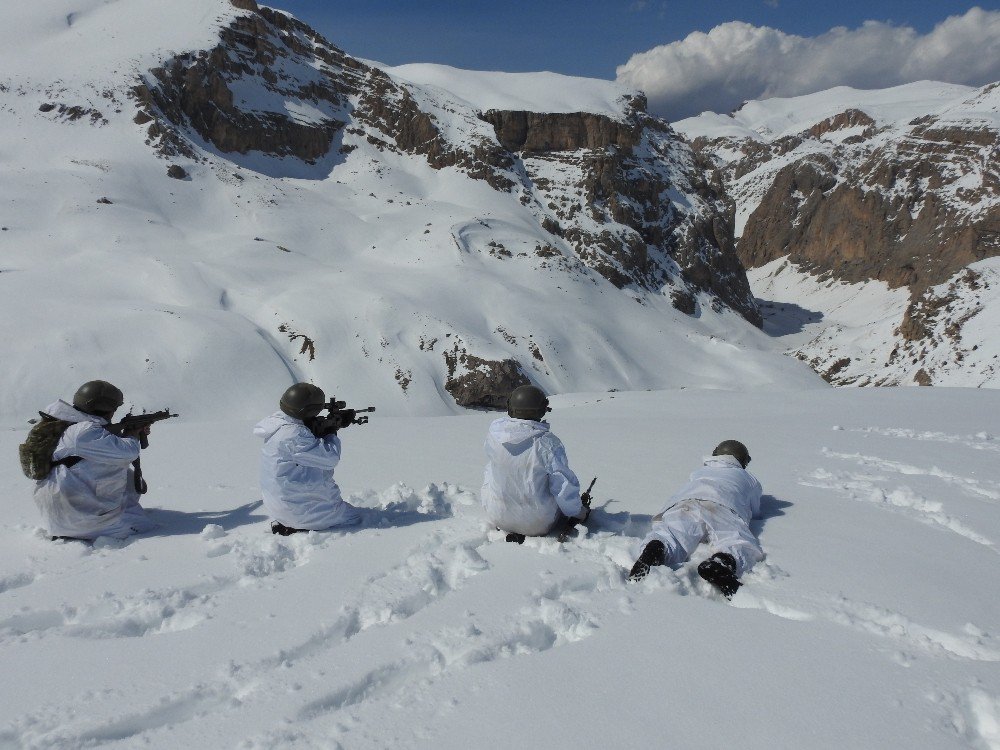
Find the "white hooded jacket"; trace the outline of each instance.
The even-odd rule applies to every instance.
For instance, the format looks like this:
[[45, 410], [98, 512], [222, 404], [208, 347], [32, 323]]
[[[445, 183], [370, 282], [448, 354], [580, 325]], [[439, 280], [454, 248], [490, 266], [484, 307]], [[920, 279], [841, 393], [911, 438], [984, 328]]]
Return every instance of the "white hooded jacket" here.
[[36, 482], [34, 498], [51, 535], [93, 540], [100, 536], [124, 537], [151, 527], [139, 505], [130, 465], [141, 453], [138, 439], [113, 435], [103, 427], [109, 423], [103, 418], [81, 412], [61, 399], [46, 408], [45, 413], [57, 419], [73, 423], [61, 437], [53, 454], [53, 461], [75, 456], [85, 459], [70, 466], [58, 465], [43, 479]]
[[271, 518], [291, 528], [319, 530], [360, 521], [358, 509], [343, 500], [340, 489], [332, 476], [341, 456], [341, 441], [335, 434], [319, 439], [299, 420], [279, 411], [259, 422], [254, 428], [253, 434], [266, 440], [262, 449], [260, 468], [260, 483], [264, 507]]
[[563, 443], [550, 431], [548, 423], [504, 417], [492, 422], [484, 447], [489, 461], [485, 469], [481, 500], [489, 522], [503, 530], [534, 536], [548, 533], [561, 516], [579, 517], [583, 515], [579, 481], [570, 468]]
[[738, 459], [729, 455], [705, 457], [703, 466], [692, 473], [688, 483], [670, 498], [659, 514], [660, 516], [671, 507], [685, 500], [693, 499], [712, 502], [730, 509], [746, 522], [760, 515], [761, 484], [753, 475], [742, 467]]

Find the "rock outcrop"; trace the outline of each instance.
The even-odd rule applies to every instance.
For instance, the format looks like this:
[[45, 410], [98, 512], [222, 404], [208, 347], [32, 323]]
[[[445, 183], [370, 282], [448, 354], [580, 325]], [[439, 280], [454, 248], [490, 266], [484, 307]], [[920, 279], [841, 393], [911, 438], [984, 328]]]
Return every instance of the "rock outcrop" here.
[[488, 360], [470, 354], [456, 345], [452, 351], [445, 352], [444, 357], [448, 373], [445, 388], [458, 405], [465, 407], [498, 410], [506, 409], [507, 398], [514, 389], [531, 382], [519, 363], [511, 358], [500, 360]]
[[748, 267], [755, 267], [786, 255], [799, 266], [833, 274], [837, 278], [851, 282], [882, 280], [892, 288], [907, 286], [916, 296], [928, 287], [942, 283], [973, 262], [1000, 254], [1000, 192], [994, 183], [998, 173], [987, 171], [978, 187], [963, 189], [958, 186], [1000, 156], [1000, 133], [950, 128], [947, 136], [927, 125], [914, 128], [902, 142], [888, 143], [876, 149], [856, 166], [825, 156], [804, 157], [781, 169], [748, 221], [739, 243], [739, 256]]

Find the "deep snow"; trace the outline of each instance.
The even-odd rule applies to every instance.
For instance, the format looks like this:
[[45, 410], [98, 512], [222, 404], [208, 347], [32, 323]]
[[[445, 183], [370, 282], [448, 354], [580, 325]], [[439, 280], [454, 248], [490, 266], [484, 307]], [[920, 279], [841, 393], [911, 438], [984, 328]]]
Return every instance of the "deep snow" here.
[[[994, 594], [1000, 522], [1000, 393], [939, 388], [639, 392], [559, 396], [551, 420], [582, 479], [597, 475], [596, 510], [585, 536], [560, 545], [549, 537], [511, 546], [485, 524], [477, 496], [484, 459], [481, 446], [491, 413], [435, 418], [378, 418], [343, 433], [345, 453], [337, 475], [350, 500], [373, 509], [363, 529], [280, 538], [268, 534], [255, 481], [259, 447], [246, 422], [199, 423], [183, 419], [156, 426], [143, 464], [152, 489], [146, 500], [161, 529], [125, 542], [51, 543], [38, 528], [29, 485], [10, 458], [0, 476], [8, 507], [0, 532], [0, 648], [6, 673], [0, 703], [0, 747], [467, 747], [471, 745], [550, 747], [666, 746], [1000, 748], [1000, 607]], [[754, 524], [768, 555], [730, 604], [707, 588], [690, 566], [656, 570], [638, 586], [623, 581], [652, 514], [718, 440], [731, 436], [747, 441], [765, 491], [765, 519]], [[24, 428], [4, 431], [0, 448], [11, 458]]]

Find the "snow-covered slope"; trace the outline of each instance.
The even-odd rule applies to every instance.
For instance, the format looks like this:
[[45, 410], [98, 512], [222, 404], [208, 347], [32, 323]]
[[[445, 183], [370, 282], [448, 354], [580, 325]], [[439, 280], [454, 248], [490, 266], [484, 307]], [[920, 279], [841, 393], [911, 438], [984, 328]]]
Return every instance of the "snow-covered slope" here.
[[549, 72], [529, 73], [511, 73], [496, 71], [468, 71], [437, 64], [415, 63], [393, 67], [382, 67], [386, 71], [396, 77], [424, 87], [433, 86], [461, 99], [470, 107], [484, 112], [490, 110], [520, 110], [542, 113], [564, 113], [587, 112], [621, 119], [627, 103], [640, 93], [611, 81], [568, 76]]
[[719, 138], [750, 139], [766, 143], [785, 137], [799, 135], [818, 123], [851, 109], [857, 109], [866, 113], [880, 126], [901, 125], [935, 110], [947, 108], [968, 97], [975, 89], [969, 86], [931, 81], [921, 81], [884, 89], [865, 90], [842, 86], [802, 96], [787, 98], [780, 97], [745, 102], [739, 109], [728, 115], [709, 112], [673, 123], [674, 129], [691, 139], [700, 138], [712, 140]]
[[[557, 399], [551, 421], [581, 477], [597, 476], [595, 510], [585, 536], [560, 545], [552, 538], [511, 545], [485, 524], [477, 499], [488, 414], [433, 418], [383, 418], [343, 433], [345, 453], [337, 475], [351, 500], [373, 509], [365, 529], [282, 538], [268, 534], [255, 481], [259, 445], [244, 422], [201, 423], [178, 419], [155, 428], [143, 461], [159, 531], [124, 543], [51, 543], [39, 530], [28, 483], [9, 459], [0, 468], [6, 510], [0, 528], [0, 746], [12, 748], [337, 748], [600, 747], [883, 748], [996, 750], [1000, 745], [1000, 605], [993, 591], [1000, 569], [999, 393], [942, 388], [724, 392], [694, 390], [564, 396]], [[753, 524], [768, 555], [729, 604], [698, 579], [693, 566], [656, 570], [638, 586], [623, 582], [653, 513], [719, 439], [745, 439], [766, 494], [763, 520]], [[25, 432], [0, 432], [0, 453], [10, 457]]]
[[[0, 73], [0, 322], [7, 346], [0, 370], [0, 415], [18, 425], [41, 405], [96, 376], [116, 382], [141, 407], [163, 406], [204, 415], [258, 416], [292, 380], [304, 379], [394, 413], [452, 413], [462, 404], [494, 405], [514, 385], [528, 379], [554, 392], [748, 383], [814, 384], [806, 368], [775, 358], [766, 337], [741, 318], [760, 319], [734, 251], [721, 197], [684, 143], [638, 108], [642, 101], [609, 83], [540, 75], [466, 74], [420, 65], [387, 73], [350, 58], [286, 15], [240, 0], [111, 3], [42, 0], [3, 9], [4, 70]], [[527, 142], [516, 140], [521, 114], [560, 87], [554, 113], [526, 113]], [[483, 106], [505, 107], [484, 119]]]
[[1000, 259], [977, 262], [948, 282], [933, 288], [912, 307], [907, 289], [890, 289], [881, 281], [853, 284], [803, 271], [786, 259], [777, 259], [748, 273], [764, 314], [764, 329], [792, 355], [806, 362], [827, 380], [836, 385], [877, 386], [942, 384], [967, 387], [996, 387], [1000, 362], [1000, 339], [996, 334], [1000, 321]]

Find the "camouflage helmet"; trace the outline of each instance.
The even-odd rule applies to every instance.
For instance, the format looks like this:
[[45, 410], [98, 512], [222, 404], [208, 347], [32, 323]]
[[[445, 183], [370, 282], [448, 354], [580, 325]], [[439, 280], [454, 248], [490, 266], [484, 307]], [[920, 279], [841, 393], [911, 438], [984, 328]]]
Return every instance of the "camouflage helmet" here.
[[295, 384], [287, 389], [280, 398], [279, 405], [282, 412], [294, 418], [303, 419], [314, 417], [323, 409], [326, 401], [324, 391], [315, 385], [303, 382]]
[[729, 455], [735, 457], [744, 469], [752, 459], [745, 445], [737, 440], [725, 440], [718, 445], [714, 450], [712, 456]]
[[510, 417], [540, 421], [550, 409], [548, 399], [542, 390], [532, 385], [524, 385], [517, 388], [510, 394], [507, 404], [507, 412]]
[[95, 380], [86, 382], [78, 388], [73, 398], [73, 406], [79, 411], [93, 415], [100, 415], [112, 413], [122, 406], [124, 400], [122, 392], [116, 387], [107, 381]]

